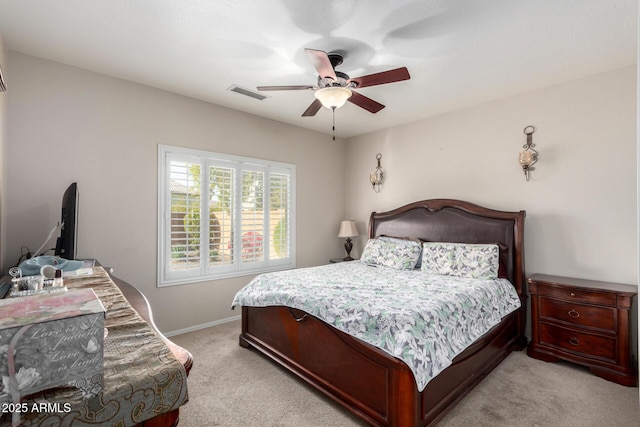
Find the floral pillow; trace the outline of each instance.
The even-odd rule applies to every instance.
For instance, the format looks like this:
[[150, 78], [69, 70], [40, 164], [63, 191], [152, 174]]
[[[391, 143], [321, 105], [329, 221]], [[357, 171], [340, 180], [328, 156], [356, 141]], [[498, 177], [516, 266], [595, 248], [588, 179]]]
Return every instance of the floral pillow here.
[[422, 271], [438, 274], [449, 275], [459, 277], [486, 279], [494, 279], [498, 277], [499, 265], [499, 249], [498, 245], [492, 244], [473, 244], [455, 243], [423, 242]]
[[[420, 251], [422, 252], [422, 243], [423, 241], [417, 238], [403, 237], [395, 237], [382, 235], [377, 238], [383, 240], [395, 242], [402, 244], [407, 244], [412, 246], [417, 245], [420, 247]], [[421, 268], [422, 253], [419, 254], [418, 259], [415, 268], [417, 269]]]
[[499, 263], [499, 249], [498, 245], [492, 244], [459, 244], [454, 252], [453, 267], [454, 275], [461, 277], [466, 277], [484, 279], [494, 279], [498, 277]]
[[453, 253], [456, 245], [452, 243], [436, 242], [424, 242], [421, 263], [421, 270], [428, 273], [444, 275], [451, 275], [453, 264]]
[[363, 251], [360, 261], [367, 264], [390, 267], [395, 269], [404, 270], [410, 270], [414, 269], [420, 257], [422, 248], [418, 242], [389, 240], [385, 239], [370, 239], [367, 243]]

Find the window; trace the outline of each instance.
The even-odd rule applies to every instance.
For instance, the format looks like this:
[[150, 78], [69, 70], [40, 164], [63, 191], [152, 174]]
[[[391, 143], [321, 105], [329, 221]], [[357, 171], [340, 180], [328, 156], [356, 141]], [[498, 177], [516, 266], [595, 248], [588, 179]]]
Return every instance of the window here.
[[158, 152], [159, 223], [158, 240], [158, 286], [174, 285], [295, 267], [295, 201], [295, 165], [159, 145]]

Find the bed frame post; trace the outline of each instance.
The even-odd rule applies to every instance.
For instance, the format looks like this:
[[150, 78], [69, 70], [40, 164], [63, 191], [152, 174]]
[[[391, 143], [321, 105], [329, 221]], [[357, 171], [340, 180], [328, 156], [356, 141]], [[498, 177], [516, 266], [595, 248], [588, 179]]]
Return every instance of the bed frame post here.
[[518, 316], [518, 326], [519, 338], [516, 344], [516, 350], [522, 350], [527, 346], [528, 342], [525, 332], [527, 317], [527, 310], [528, 290], [526, 284], [524, 258], [524, 222], [526, 215], [526, 211], [520, 210], [514, 220], [514, 235], [515, 247], [520, 249], [516, 251], [515, 267], [516, 275], [514, 284], [520, 298], [522, 308], [520, 310]]
[[391, 411], [389, 415], [389, 425], [401, 427], [414, 427], [422, 424], [421, 417], [419, 394], [416, 391], [416, 384], [410, 371], [403, 370], [401, 371], [394, 371], [390, 381], [389, 400], [391, 408], [404, 408], [404, 411]]

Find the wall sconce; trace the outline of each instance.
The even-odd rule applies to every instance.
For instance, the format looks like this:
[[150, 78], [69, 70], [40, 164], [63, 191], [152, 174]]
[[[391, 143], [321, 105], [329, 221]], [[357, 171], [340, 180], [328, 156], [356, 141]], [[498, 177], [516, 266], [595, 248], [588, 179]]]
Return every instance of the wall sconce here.
[[519, 162], [524, 172], [527, 181], [529, 181], [530, 175], [530, 171], [534, 170], [533, 164], [537, 163], [538, 157], [538, 152], [532, 148], [536, 146], [532, 141], [532, 135], [536, 129], [532, 126], [526, 126], [523, 131], [526, 136], [527, 134], [527, 141], [525, 145], [523, 145], [524, 150], [519, 153]]
[[382, 156], [379, 152], [376, 156], [377, 162], [377, 166], [374, 172], [370, 174], [370, 182], [372, 185], [373, 190], [377, 193], [380, 192], [381, 185], [384, 178], [383, 170], [382, 170], [380, 162]]
[[359, 235], [356, 225], [355, 220], [346, 220], [341, 222], [341, 224], [339, 232], [338, 237], [346, 238], [345, 244], [345, 248], [347, 255], [343, 260], [346, 261], [350, 261], [354, 260], [350, 255], [353, 245], [350, 237], [355, 237]]

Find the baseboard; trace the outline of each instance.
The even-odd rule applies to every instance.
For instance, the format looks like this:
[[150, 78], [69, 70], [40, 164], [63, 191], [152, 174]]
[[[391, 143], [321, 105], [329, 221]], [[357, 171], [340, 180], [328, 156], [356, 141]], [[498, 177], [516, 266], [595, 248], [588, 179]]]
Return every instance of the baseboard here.
[[241, 315], [239, 315], [215, 321], [186, 328], [174, 331], [163, 333], [166, 337], [170, 337], [203, 329], [210, 327], [216, 326], [222, 324], [232, 322], [241, 319]]

